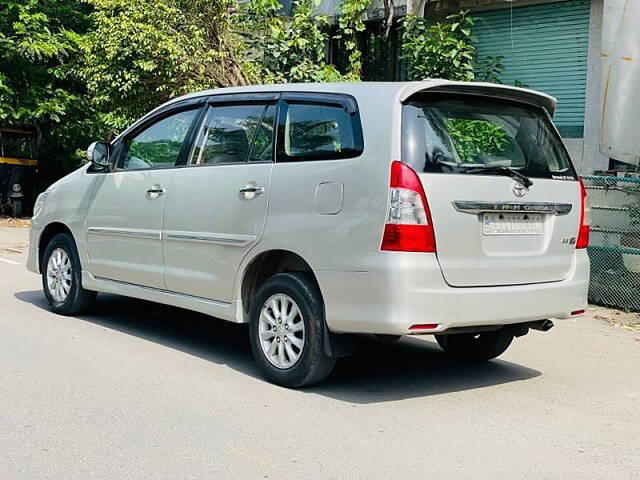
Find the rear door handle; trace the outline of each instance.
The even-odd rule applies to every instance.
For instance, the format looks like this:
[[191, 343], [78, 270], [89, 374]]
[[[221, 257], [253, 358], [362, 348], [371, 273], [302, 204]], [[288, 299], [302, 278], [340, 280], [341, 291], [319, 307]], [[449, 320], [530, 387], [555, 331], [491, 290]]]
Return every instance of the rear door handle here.
[[239, 190], [239, 192], [243, 194], [247, 194], [252, 193], [257, 195], [260, 194], [264, 193], [265, 189], [263, 189], [265, 188], [260, 186], [249, 184]]
[[146, 191], [147, 194], [161, 196], [159, 195], [164, 195], [167, 191], [159, 185], [155, 184], [150, 188]]

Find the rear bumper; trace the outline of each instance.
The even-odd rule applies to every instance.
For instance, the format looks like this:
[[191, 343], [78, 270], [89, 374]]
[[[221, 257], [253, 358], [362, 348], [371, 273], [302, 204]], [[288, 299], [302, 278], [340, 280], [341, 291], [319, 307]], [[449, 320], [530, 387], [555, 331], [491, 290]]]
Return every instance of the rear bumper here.
[[[570, 318], [573, 311], [586, 309], [589, 277], [589, 260], [586, 250], [576, 250], [573, 263], [567, 278], [558, 282], [511, 286], [458, 288], [446, 285], [435, 255], [422, 253], [381, 252], [373, 271], [359, 272], [316, 271], [325, 303], [327, 323], [331, 330], [338, 333], [367, 333], [390, 334], [437, 333], [455, 327], [510, 324], [552, 318]], [[437, 328], [427, 331], [413, 332], [408, 329], [415, 324], [438, 324]]]

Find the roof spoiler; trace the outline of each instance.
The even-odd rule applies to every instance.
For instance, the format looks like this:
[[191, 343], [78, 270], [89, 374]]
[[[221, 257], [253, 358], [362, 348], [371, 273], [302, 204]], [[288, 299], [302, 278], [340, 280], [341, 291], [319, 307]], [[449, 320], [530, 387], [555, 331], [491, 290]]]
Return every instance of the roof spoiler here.
[[436, 93], [450, 93], [488, 96], [500, 99], [517, 101], [544, 108], [552, 118], [556, 109], [557, 102], [555, 98], [544, 93], [528, 89], [488, 83], [470, 82], [454, 82], [442, 81], [442, 83], [436, 83], [428, 82], [422, 83], [417, 83], [404, 91], [400, 99], [403, 103], [415, 94], [428, 91]]

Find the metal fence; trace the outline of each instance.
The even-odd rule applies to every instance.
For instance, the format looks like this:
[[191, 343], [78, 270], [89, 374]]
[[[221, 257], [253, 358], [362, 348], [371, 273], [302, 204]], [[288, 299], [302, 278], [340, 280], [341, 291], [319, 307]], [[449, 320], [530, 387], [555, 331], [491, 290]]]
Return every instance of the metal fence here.
[[591, 280], [589, 290], [589, 302], [629, 310], [640, 311], [640, 178], [608, 176], [583, 176], [591, 208], [591, 233], [588, 251], [591, 262]]

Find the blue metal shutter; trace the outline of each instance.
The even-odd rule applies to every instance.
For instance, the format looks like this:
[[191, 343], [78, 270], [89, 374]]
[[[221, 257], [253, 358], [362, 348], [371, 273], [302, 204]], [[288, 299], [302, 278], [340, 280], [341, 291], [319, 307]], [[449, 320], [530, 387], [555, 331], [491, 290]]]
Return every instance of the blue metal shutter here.
[[473, 13], [475, 23], [473, 32], [477, 39], [475, 44], [479, 58], [490, 56], [503, 56], [504, 72], [499, 78], [504, 84], [513, 85], [518, 81], [531, 88], [545, 92], [557, 98], [558, 106], [555, 121], [562, 136], [576, 138], [583, 137], [590, 9], [590, 0], [573, 0], [562, 2]]

